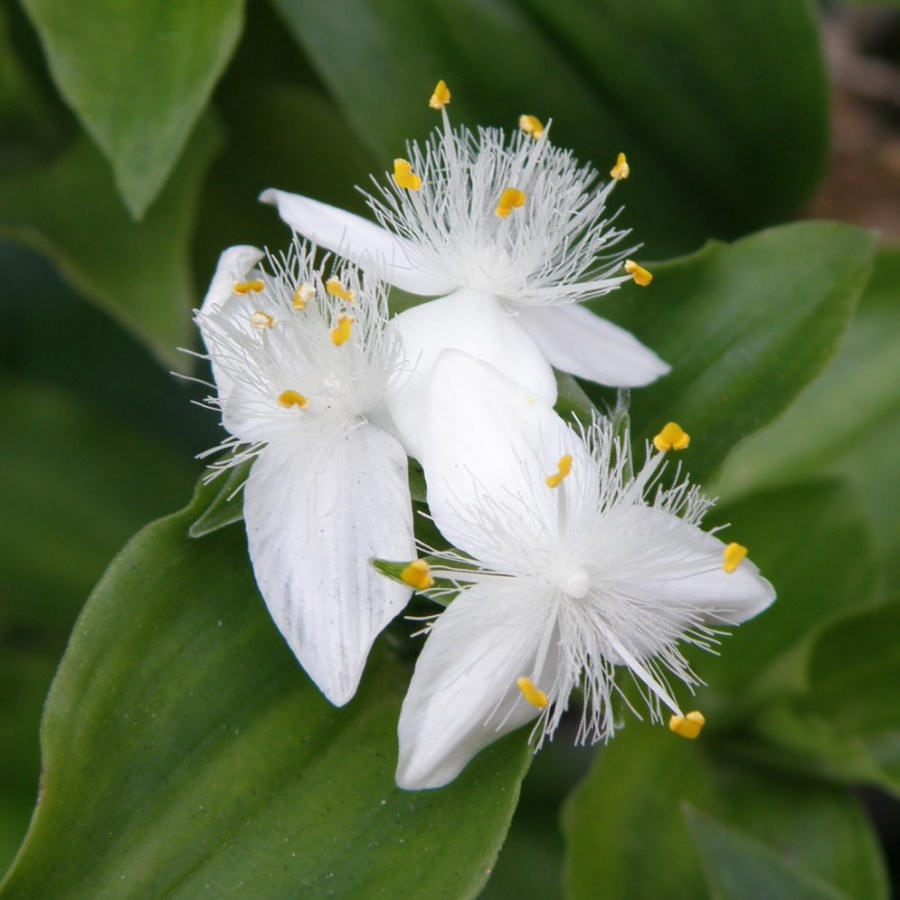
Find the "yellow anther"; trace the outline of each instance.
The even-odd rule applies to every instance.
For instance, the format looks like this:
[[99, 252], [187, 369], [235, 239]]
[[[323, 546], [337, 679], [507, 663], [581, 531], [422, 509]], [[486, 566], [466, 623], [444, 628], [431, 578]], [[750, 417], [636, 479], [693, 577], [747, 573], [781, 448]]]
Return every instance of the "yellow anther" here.
[[546, 485], [551, 488], [556, 488], [570, 474], [572, 465], [572, 455], [566, 454], [559, 459], [558, 466], [558, 471], [545, 479]]
[[540, 119], [532, 115], [524, 114], [519, 117], [519, 126], [521, 130], [530, 135], [536, 140], [540, 138], [544, 131], [544, 126]]
[[692, 711], [684, 715], [672, 715], [669, 721], [669, 729], [674, 733], [686, 739], [693, 740], [699, 736], [705, 724], [705, 718], [701, 712], [697, 711]]
[[242, 295], [253, 292], [254, 293], [262, 292], [265, 287], [265, 283], [260, 279], [249, 281], [236, 283], [233, 288], [234, 293]]
[[653, 276], [651, 272], [634, 261], [629, 259], [625, 261], [624, 268], [627, 273], [632, 276], [633, 281], [640, 286], [648, 286], [653, 280]]
[[433, 587], [434, 583], [434, 579], [432, 575], [430, 566], [426, 560], [422, 559], [417, 559], [404, 568], [401, 574], [402, 581], [416, 590], [421, 591]]
[[690, 443], [690, 435], [684, 431], [678, 423], [672, 422], [668, 422], [663, 428], [653, 439], [653, 443], [657, 450], [661, 452], [666, 452], [672, 450], [680, 451], [686, 449]]
[[351, 316], [344, 316], [339, 319], [336, 327], [331, 330], [331, 341], [336, 346], [341, 346], [350, 339], [354, 320]]
[[278, 401], [283, 407], [290, 408], [295, 406], [301, 409], [305, 409], [308, 405], [308, 398], [294, 390], [284, 390], [279, 397]]
[[439, 80], [429, 100], [429, 107], [437, 110], [441, 109], [451, 101], [451, 93], [444, 80]]
[[277, 320], [272, 316], [262, 311], [255, 311], [250, 318], [251, 325], [255, 328], [261, 330], [267, 330], [273, 328]]
[[524, 206], [526, 201], [526, 194], [522, 191], [512, 187], [504, 189], [495, 212], [496, 215], [501, 218], [507, 218], [514, 208], [520, 208]]
[[616, 163], [610, 171], [610, 176], [615, 180], [624, 180], [628, 178], [630, 173], [630, 168], [625, 153], [620, 152], [617, 157]]
[[422, 178], [418, 175], [413, 173], [410, 162], [402, 158], [398, 158], [394, 160], [393, 178], [396, 184], [401, 188], [413, 191], [419, 191], [422, 185]]
[[548, 704], [548, 698], [547, 694], [536, 687], [531, 679], [523, 676], [518, 678], [516, 683], [525, 700], [532, 705], [540, 709], [546, 708]]
[[746, 557], [748, 552], [748, 548], [734, 541], [726, 546], [724, 551], [722, 569], [729, 574], [733, 574], [740, 564]]
[[316, 291], [314, 286], [309, 283], [302, 283], [296, 287], [293, 297], [293, 307], [297, 310], [303, 310], [306, 306], [315, 296]]
[[325, 283], [326, 292], [331, 296], [335, 296], [351, 303], [354, 299], [354, 291], [345, 288], [337, 278], [330, 278]]

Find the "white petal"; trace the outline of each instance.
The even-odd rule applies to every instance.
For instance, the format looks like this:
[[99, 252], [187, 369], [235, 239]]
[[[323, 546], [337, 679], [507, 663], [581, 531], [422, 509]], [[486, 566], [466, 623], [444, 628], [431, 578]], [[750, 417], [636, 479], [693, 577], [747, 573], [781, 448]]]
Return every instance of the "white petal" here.
[[[735, 572], [728, 574], [723, 568], [725, 544], [716, 537], [664, 510], [636, 505], [610, 513], [604, 521], [604, 577], [622, 587], [629, 594], [655, 599], [653, 613], [667, 624], [660, 634], [686, 631], [694, 620], [704, 622], [714, 627], [740, 623], [762, 612], [776, 599], [774, 589], [749, 559], [742, 561]], [[629, 642], [629, 648], [644, 655], [655, 654], [660, 648], [649, 631]]]
[[263, 251], [251, 245], [237, 245], [227, 249], [220, 254], [216, 269], [200, 309], [201, 316], [197, 320], [204, 342], [209, 352], [213, 376], [224, 411], [233, 386], [230, 377], [216, 359], [209, 342], [207, 330], [203, 316], [208, 315], [230, 315], [230, 307], [233, 306], [233, 315], [239, 314], [240, 306], [239, 302], [229, 303], [235, 296], [233, 289], [235, 284], [244, 281], [264, 255]]
[[216, 269], [201, 307], [201, 312], [209, 313], [223, 305], [230, 297], [234, 296], [233, 290], [235, 283], [244, 280], [254, 267], [264, 257], [264, 251], [249, 245], [238, 245], [226, 249], [220, 255]]
[[624, 387], [635, 387], [649, 384], [670, 371], [670, 367], [651, 350], [638, 341], [631, 333], [575, 304], [517, 307], [523, 325], [534, 338], [550, 362], [558, 369], [601, 384]]
[[455, 351], [444, 351], [433, 369], [425, 421], [422, 463], [427, 481], [429, 509], [439, 529], [451, 543], [490, 566], [515, 571], [535, 551], [553, 546], [559, 522], [559, 489], [547, 487], [546, 478], [556, 472], [562, 456], [572, 456], [572, 472], [564, 484], [569, 519], [580, 518], [580, 505], [596, 499], [597, 467], [580, 438], [563, 422], [547, 401], [510, 380], [491, 366]]
[[341, 706], [353, 697], [374, 638], [406, 604], [411, 590], [380, 575], [370, 563], [372, 557], [407, 559], [415, 555], [405, 455], [395, 439], [366, 424], [335, 441], [324, 441], [321, 432], [303, 442], [282, 442], [267, 447], [253, 465], [245, 490], [244, 509], [250, 554], [258, 586], [274, 620], [303, 667], [330, 701]]
[[462, 289], [447, 297], [425, 303], [407, 310], [393, 319], [390, 326], [402, 337], [407, 364], [395, 379], [388, 400], [388, 407], [410, 455], [420, 456], [422, 423], [426, 412], [426, 389], [435, 361], [442, 351], [449, 348], [463, 351], [473, 357], [485, 361], [550, 405], [556, 401], [556, 382], [550, 365], [534, 341], [521, 326], [517, 318], [506, 313], [494, 297]]
[[516, 684], [518, 677], [530, 677], [538, 688], [551, 685], [555, 676], [556, 648], [551, 646], [540, 671], [535, 671], [536, 658], [547, 628], [552, 629], [546, 604], [537, 596], [530, 596], [517, 585], [500, 588], [495, 584], [479, 584], [461, 593], [436, 620], [418, 661], [403, 705], [398, 726], [399, 760], [396, 775], [397, 784], [404, 789], [436, 788], [449, 783], [479, 750], [511, 731], [538, 717], [540, 710], [524, 700]]
[[420, 253], [412, 242], [394, 234], [371, 221], [354, 214], [304, 196], [269, 188], [260, 195], [260, 201], [277, 206], [279, 215], [293, 230], [324, 248], [341, 255], [368, 271], [374, 276], [410, 293], [427, 296], [445, 294], [454, 288], [454, 284], [439, 274], [423, 267]]

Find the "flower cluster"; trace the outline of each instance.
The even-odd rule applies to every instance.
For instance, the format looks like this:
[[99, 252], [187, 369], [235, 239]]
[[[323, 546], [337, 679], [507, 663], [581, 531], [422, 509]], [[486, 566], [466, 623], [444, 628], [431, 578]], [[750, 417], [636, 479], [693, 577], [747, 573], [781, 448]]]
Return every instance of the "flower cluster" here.
[[[582, 694], [578, 742], [604, 741], [613, 735], [618, 671], [628, 672], [655, 721], [668, 709], [672, 731], [696, 738], [704, 721], [699, 711], [683, 712], [676, 695], [678, 682], [690, 691], [699, 682], [683, 653], [684, 644], [713, 647], [722, 631], [766, 609], [775, 593], [740, 547], [699, 528], [710, 502], [678, 472], [666, 472], [665, 454], [687, 448], [690, 437], [674, 422], [660, 430], [635, 474], [628, 430], [598, 412], [582, 428], [571, 427], [556, 412], [555, 368], [603, 385], [646, 386], [670, 368], [632, 335], [579, 305], [630, 280], [647, 287], [653, 276], [621, 246], [628, 233], [606, 209], [616, 183], [630, 174], [622, 153], [606, 180], [549, 141], [550, 126], [524, 114], [517, 134], [451, 127], [446, 108], [451, 93], [441, 81], [430, 100], [443, 121], [423, 146], [413, 143], [367, 197], [376, 222], [277, 189], [263, 192], [299, 237], [281, 259], [244, 245], [225, 250], [197, 319], [218, 391], [210, 400], [229, 435], [211, 474], [252, 457], [243, 500], [250, 556], [261, 595], [299, 661], [329, 700], [339, 705], [352, 699], [374, 638], [405, 606], [413, 589], [446, 609], [432, 617], [400, 717], [397, 783], [407, 789], [438, 787], [454, 779], [474, 754], [501, 735], [532, 721], [535, 745], [552, 736], [577, 689]], [[407, 454], [424, 468], [430, 517], [453, 548], [417, 560], [407, 476]], [[429, 299], [389, 319], [384, 283]], [[403, 560], [393, 580], [376, 569], [372, 560]]]

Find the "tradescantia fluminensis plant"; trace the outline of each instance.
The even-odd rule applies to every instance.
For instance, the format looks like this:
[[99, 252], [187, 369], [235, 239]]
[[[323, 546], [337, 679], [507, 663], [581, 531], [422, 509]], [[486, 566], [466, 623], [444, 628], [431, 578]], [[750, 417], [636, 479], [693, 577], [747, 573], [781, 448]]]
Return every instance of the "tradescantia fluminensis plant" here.
[[[0, 897], [311, 896], [889, 896], [884, 864], [855, 784], [897, 792], [899, 708], [891, 583], [896, 535], [878, 500], [898, 478], [885, 448], [896, 430], [896, 253], [850, 225], [776, 223], [797, 214], [819, 175], [825, 148], [824, 76], [814, 14], [805, 3], [740, 3], [694, 12], [661, 4], [485, 3], [473, 7], [312, 3], [82, 4], [78, 11], [34, 0], [2, 11], [5, 121], [0, 128], [0, 226], [5, 237], [4, 448], [3, 578], [0, 613], [0, 850], [9, 864]], [[103, 566], [141, 522], [164, 515], [127, 542], [79, 608]], [[41, 724], [41, 798], [37, 806], [37, 714], [49, 686]]]

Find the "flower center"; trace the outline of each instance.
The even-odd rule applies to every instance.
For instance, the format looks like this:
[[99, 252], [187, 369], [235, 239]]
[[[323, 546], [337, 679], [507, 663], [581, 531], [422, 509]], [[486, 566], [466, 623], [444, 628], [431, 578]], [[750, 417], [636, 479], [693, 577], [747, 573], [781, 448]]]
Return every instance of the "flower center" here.
[[579, 566], [572, 566], [556, 572], [552, 577], [553, 584], [571, 599], [582, 599], [588, 592], [590, 584], [590, 577], [587, 571]]

